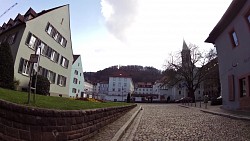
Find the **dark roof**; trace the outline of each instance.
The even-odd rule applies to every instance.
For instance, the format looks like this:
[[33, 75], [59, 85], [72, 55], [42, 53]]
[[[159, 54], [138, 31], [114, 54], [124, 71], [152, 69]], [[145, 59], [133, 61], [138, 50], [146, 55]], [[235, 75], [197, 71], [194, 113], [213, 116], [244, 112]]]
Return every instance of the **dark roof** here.
[[[62, 5], [64, 6], [60, 6], [46, 10], [44, 10], [41, 12], [37, 13], [31, 8], [29, 8], [27, 12], [24, 15], [18, 14], [14, 20], [11, 19], [11, 17], [8, 23], [9, 28], [8, 26], [8, 29], [6, 23], [4, 22], [1, 29], [0, 34], [21, 24], [25, 24], [26, 22], [24, 17], [31, 15], [34, 18], [28, 19], [31, 20], [44, 14], [51, 11], [61, 7], [65, 6], [67, 5]], [[14, 23], [17, 22], [17, 24]], [[13, 25], [12, 23], [13, 20]]]
[[37, 15], [37, 13], [30, 7], [28, 11], [23, 15], [25, 16], [32, 15], [34, 17], [38, 16]]
[[204, 41], [208, 43], [212, 43], [214, 44], [216, 39], [218, 38], [218, 37], [227, 27], [237, 15], [240, 11], [244, 5], [247, 1], [248, 0], [233, 0], [232, 2], [220, 20], [214, 28], [209, 35], [209, 37]]
[[80, 55], [73, 55], [73, 63], [72, 64], [77, 60]]

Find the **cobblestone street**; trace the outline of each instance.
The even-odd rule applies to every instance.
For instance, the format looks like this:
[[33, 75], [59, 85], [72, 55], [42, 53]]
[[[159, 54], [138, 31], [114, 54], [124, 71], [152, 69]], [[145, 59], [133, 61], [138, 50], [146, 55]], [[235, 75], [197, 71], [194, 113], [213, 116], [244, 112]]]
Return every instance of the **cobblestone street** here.
[[130, 128], [137, 124], [135, 122], [139, 122], [139, 124], [133, 138], [134, 141], [154, 141], [177, 140], [223, 140], [227, 141], [232, 140], [236, 141], [245, 140], [250, 140], [250, 122], [232, 119], [225, 117], [204, 113], [199, 110], [195, 108], [187, 108], [181, 107], [176, 104], [139, 104], [143, 107], [141, 119], [135, 121]]

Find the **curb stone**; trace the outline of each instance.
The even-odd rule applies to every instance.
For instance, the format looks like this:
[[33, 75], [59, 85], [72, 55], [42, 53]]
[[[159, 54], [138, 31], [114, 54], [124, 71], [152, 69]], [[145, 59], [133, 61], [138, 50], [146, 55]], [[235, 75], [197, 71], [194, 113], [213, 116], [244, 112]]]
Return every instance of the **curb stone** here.
[[216, 112], [207, 110], [200, 109], [202, 110], [199, 110], [205, 113], [208, 113], [221, 116], [230, 118], [234, 119], [243, 120], [250, 121], [250, 117], [240, 116], [234, 115], [223, 113]]
[[123, 136], [125, 132], [134, 120], [135, 118], [142, 109], [141, 105], [139, 108], [131, 117], [118, 131], [112, 139], [111, 141], [118, 141]]
[[[202, 112], [207, 113], [215, 115], [217, 115], [233, 119], [241, 120], [250, 121], [250, 117], [243, 116], [239, 116], [230, 114], [217, 112], [209, 110], [201, 109], [199, 110]], [[182, 105], [178, 105], [181, 107], [187, 108], [191, 108], [188, 106]], [[194, 108], [193, 106], [192, 108]]]

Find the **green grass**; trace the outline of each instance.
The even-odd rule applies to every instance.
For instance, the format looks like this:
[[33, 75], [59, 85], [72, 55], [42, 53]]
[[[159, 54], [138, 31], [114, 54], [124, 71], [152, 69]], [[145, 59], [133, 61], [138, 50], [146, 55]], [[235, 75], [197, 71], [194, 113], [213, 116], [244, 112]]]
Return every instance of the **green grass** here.
[[34, 103], [32, 102], [33, 98], [33, 95], [31, 95], [31, 103], [29, 104], [27, 104], [28, 95], [27, 92], [22, 92], [4, 89], [2, 88], [0, 88], [0, 99], [15, 103], [24, 105], [29, 106], [43, 108], [51, 109], [66, 110], [73, 110], [90, 109], [103, 108], [107, 107], [120, 106], [129, 105], [128, 103], [118, 102], [93, 102], [85, 101], [75, 100], [68, 98], [56, 97], [48, 96], [36, 95], [36, 103]]

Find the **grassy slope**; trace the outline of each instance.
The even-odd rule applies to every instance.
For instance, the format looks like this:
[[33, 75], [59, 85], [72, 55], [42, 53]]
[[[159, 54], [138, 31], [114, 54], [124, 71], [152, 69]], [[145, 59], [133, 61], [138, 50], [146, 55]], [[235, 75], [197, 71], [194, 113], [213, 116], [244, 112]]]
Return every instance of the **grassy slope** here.
[[[36, 103], [31, 103], [29, 106], [52, 109], [67, 110], [71, 110], [90, 109], [100, 108], [116, 106], [128, 105], [127, 103], [113, 102], [103, 102], [105, 103], [95, 102], [83, 101], [75, 100], [67, 98], [56, 97], [48, 96], [36, 95]], [[1, 99], [15, 103], [26, 105], [27, 105], [28, 94], [25, 92], [14, 91], [0, 88], [0, 99]], [[31, 95], [31, 102], [33, 99], [33, 95]]]

